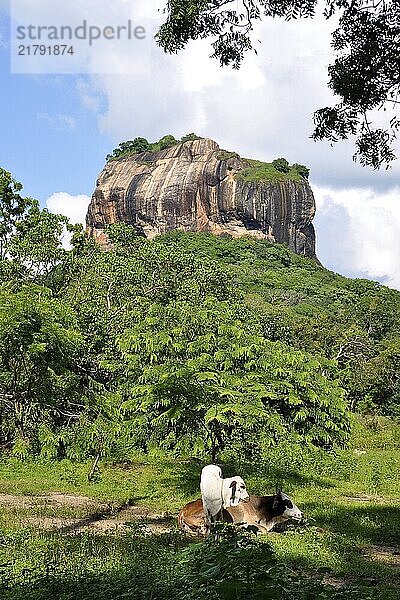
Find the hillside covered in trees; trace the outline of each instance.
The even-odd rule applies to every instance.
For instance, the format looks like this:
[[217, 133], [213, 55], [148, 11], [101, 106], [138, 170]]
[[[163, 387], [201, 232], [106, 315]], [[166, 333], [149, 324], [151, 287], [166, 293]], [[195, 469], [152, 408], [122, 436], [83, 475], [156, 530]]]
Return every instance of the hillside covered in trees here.
[[[255, 458], [283, 439], [326, 449], [347, 444], [353, 412], [399, 416], [400, 396], [400, 293], [370, 281], [348, 279], [328, 271], [313, 260], [293, 254], [286, 247], [263, 240], [173, 232], [150, 241], [136, 235], [133, 228], [119, 223], [107, 229], [113, 249], [105, 252], [77, 226], [71, 227], [65, 218], [40, 209], [37, 203], [21, 196], [21, 188], [6, 171], [0, 173], [0, 452], [20, 456], [39, 455], [49, 458], [85, 459], [98, 457], [126, 460], [137, 450], [149, 452], [155, 447], [178, 456], [194, 456], [213, 460], [239, 448], [242, 454]], [[71, 249], [65, 250], [61, 244], [66, 228], [71, 232]]]

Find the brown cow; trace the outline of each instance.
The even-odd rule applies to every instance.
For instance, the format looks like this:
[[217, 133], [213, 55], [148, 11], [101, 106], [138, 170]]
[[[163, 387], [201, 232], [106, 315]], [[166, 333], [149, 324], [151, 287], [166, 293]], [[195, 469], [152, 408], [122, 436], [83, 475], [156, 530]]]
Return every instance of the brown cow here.
[[[230, 506], [223, 510], [222, 521], [239, 525], [250, 528], [255, 527], [258, 533], [268, 533], [278, 523], [284, 522], [290, 519], [299, 520], [302, 518], [302, 513], [287, 495], [280, 491], [273, 496], [250, 496], [250, 500], [246, 503], [241, 503], [237, 506]], [[182, 508], [178, 515], [178, 523], [179, 527], [188, 533], [195, 534], [205, 535], [206, 531], [206, 526], [204, 512], [201, 498], [189, 503]]]

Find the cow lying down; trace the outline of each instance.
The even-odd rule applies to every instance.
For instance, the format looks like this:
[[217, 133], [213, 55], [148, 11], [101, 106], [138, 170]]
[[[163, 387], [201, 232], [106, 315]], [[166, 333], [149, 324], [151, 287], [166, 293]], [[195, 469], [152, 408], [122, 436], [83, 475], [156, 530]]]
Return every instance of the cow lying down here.
[[[230, 506], [223, 510], [222, 515], [222, 521], [228, 523], [233, 523], [249, 529], [256, 529], [257, 533], [268, 533], [277, 523], [282, 523], [291, 519], [296, 520], [301, 520], [302, 514], [298, 507], [294, 503], [286, 494], [281, 491], [272, 496], [251, 496], [248, 502], [244, 503], [242, 502], [236, 506]], [[206, 524], [202, 501], [200, 498], [185, 505], [178, 514], [178, 523], [179, 527], [188, 533], [205, 535], [206, 531]]]

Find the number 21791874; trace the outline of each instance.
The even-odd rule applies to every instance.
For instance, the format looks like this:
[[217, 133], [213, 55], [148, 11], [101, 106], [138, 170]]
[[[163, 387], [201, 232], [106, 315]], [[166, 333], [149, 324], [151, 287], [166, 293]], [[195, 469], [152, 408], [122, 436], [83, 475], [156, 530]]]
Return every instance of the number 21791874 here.
[[74, 50], [73, 46], [63, 45], [18, 45], [18, 56], [35, 56], [39, 55], [44, 56], [44, 55], [51, 56], [59, 56], [74, 55]]

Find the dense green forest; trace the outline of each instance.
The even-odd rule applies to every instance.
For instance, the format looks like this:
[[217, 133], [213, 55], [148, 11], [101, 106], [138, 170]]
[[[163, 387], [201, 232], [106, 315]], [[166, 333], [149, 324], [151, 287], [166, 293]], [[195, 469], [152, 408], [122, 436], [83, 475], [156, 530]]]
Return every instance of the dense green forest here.
[[[312, 260], [292, 254], [286, 247], [260, 240], [175, 232], [147, 241], [123, 223], [108, 228], [113, 250], [105, 252], [77, 226], [71, 226], [65, 217], [41, 210], [37, 202], [21, 196], [21, 186], [3, 169], [0, 174], [0, 451], [22, 458], [30, 456], [84, 460], [97, 457], [127, 460], [137, 450], [148, 452], [159, 449], [177, 456], [192, 456], [212, 460], [239, 450], [243, 456], [259, 457], [282, 440], [328, 449], [347, 445], [354, 412], [399, 416], [400, 386], [400, 293], [368, 280], [350, 280], [330, 272]], [[67, 231], [71, 239], [69, 251], [61, 245]]]

